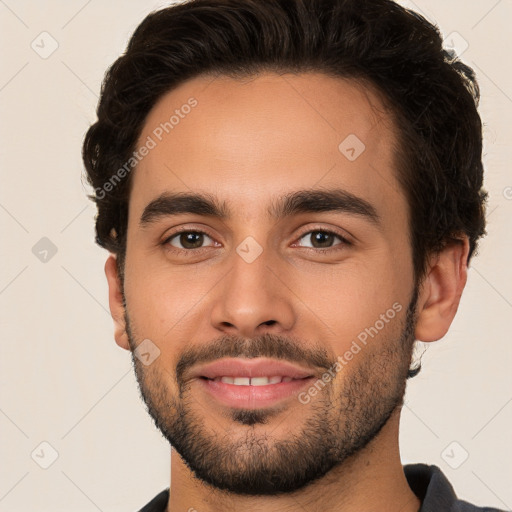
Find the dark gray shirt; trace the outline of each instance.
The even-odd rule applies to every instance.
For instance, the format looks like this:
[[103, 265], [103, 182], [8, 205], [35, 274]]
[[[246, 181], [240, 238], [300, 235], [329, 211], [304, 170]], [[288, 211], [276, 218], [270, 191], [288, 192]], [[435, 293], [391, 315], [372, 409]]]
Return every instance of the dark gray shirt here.
[[[505, 512], [502, 510], [486, 507], [477, 507], [465, 501], [457, 499], [457, 497], [452, 486], [446, 477], [437, 466], [433, 465], [419, 464], [410, 464], [404, 466], [404, 472], [409, 485], [412, 490], [420, 500], [422, 504], [418, 512]], [[138, 512], [165, 512], [168, 503], [169, 495], [169, 488], [159, 494]]]

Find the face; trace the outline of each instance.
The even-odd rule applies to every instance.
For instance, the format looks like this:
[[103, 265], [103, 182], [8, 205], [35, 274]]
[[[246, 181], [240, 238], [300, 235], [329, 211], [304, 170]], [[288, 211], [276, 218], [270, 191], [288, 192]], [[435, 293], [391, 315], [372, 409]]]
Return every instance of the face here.
[[378, 97], [354, 82], [314, 74], [280, 75], [269, 73], [247, 80], [198, 77], [163, 96], [147, 117], [137, 146], [152, 146], [134, 171], [130, 200], [124, 286], [126, 329], [141, 393], [156, 424], [195, 474], [210, 485], [239, 494], [268, 495], [296, 490], [321, 477], [367, 445], [401, 404], [413, 344], [416, 300], [408, 226], [407, 203], [395, 177], [393, 125]]

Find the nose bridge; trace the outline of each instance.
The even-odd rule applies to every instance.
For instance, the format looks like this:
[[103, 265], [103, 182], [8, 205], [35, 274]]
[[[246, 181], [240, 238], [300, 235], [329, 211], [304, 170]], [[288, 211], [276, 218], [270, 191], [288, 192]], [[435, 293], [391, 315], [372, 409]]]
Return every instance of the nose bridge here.
[[270, 249], [266, 249], [262, 246], [252, 237], [248, 237], [236, 247], [231, 256], [231, 269], [226, 275], [220, 287], [212, 313], [212, 322], [217, 329], [234, 331], [238, 334], [246, 336], [253, 336], [270, 327], [275, 331], [290, 330], [294, 322], [294, 314], [287, 288], [277, 276], [279, 272], [277, 259], [273, 257]]

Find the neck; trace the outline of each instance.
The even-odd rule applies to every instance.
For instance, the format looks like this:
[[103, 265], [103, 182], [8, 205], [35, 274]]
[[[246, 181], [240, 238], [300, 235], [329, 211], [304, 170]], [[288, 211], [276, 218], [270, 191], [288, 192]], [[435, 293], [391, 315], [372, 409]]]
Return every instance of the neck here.
[[204, 483], [196, 478], [175, 450], [171, 449], [171, 475], [170, 496], [167, 512], [173, 512], [185, 510], [192, 512], [228, 512], [240, 510], [251, 512], [295, 511], [301, 508], [310, 512], [397, 512], [418, 512], [421, 503], [409, 487], [405, 477], [399, 455], [398, 436], [400, 410], [398, 408], [377, 436], [362, 450], [348, 459], [341, 465], [333, 469], [323, 477], [304, 488], [292, 493], [275, 496], [240, 496], [216, 489]]

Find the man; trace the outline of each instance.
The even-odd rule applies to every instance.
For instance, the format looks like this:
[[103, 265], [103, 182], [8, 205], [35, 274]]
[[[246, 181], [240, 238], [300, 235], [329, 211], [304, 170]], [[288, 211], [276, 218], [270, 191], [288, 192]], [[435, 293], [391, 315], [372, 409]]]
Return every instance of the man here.
[[82, 154], [98, 208], [97, 242], [111, 252], [105, 265], [116, 343], [131, 352], [141, 394], [155, 423], [171, 445], [171, 485], [141, 510], [146, 511], [389, 511], [414, 512], [483, 510], [458, 499], [439, 467], [420, 464], [401, 466], [398, 442], [399, 419], [407, 378], [416, 375], [420, 368], [411, 361], [415, 340], [436, 341], [445, 335], [455, 315], [467, 277], [467, 266], [485, 230], [481, 123], [476, 108], [479, 92], [472, 70], [443, 49], [440, 35], [428, 21], [388, 0], [194, 0], [152, 13], [137, 28], [124, 55], [115, 62], [105, 77], [96, 123], [88, 130]]

